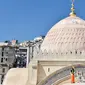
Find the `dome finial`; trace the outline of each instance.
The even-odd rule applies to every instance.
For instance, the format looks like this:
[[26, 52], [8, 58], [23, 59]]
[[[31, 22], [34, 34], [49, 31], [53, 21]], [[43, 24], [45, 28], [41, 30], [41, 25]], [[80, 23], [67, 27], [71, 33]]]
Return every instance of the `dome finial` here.
[[74, 5], [74, 0], [72, 0], [72, 4], [70, 16], [76, 16]]

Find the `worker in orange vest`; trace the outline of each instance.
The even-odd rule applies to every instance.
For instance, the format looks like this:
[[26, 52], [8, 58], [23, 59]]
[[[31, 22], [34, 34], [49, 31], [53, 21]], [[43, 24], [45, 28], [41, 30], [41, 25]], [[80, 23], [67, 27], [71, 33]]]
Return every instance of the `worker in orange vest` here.
[[71, 83], [75, 83], [75, 76], [74, 73], [75, 75], [75, 71], [74, 67], [72, 67], [71, 72]]

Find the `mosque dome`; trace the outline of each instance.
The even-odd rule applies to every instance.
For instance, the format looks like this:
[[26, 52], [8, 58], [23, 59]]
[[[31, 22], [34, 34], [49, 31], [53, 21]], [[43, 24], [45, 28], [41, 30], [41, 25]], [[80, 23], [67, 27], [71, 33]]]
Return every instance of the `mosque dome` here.
[[48, 33], [47, 34], [42, 44], [41, 49], [42, 51], [46, 50], [48, 52], [49, 50], [53, 52], [55, 50], [57, 52], [62, 52], [62, 53], [70, 51], [71, 52], [74, 50], [84, 51], [85, 49], [85, 21], [80, 18], [76, 16], [70, 16], [60, 21], [52, 27]]

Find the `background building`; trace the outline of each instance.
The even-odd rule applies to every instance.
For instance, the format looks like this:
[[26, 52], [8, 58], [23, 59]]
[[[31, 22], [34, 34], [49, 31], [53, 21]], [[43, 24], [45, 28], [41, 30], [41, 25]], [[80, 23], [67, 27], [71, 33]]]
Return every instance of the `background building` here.
[[[20, 43], [20, 45], [19, 49], [20, 55], [17, 55], [21, 57], [21, 55], [25, 57], [26, 65], [28, 66], [29, 63], [37, 53], [39, 53], [41, 45], [43, 41], [45, 36], [42, 36], [34, 38], [34, 40], [26, 41], [22, 43]], [[23, 54], [24, 51], [24, 56]], [[22, 51], [23, 51], [23, 52], [22, 53]], [[26, 53], [26, 51], [27, 51], [27, 52]]]
[[8, 71], [9, 69], [14, 68], [26, 68], [24, 67], [28, 66], [29, 62], [33, 59], [34, 55], [39, 52], [41, 45], [42, 41], [43, 43], [44, 36], [39, 36], [41, 37], [38, 37], [31, 41], [26, 41], [22, 43], [18, 43], [18, 40], [14, 40], [10, 41], [0, 42], [0, 83], [2, 83], [5, 75]]
[[0, 43], [0, 83], [2, 83], [4, 76], [11, 67], [12, 69], [15, 59], [15, 47], [10, 46], [6, 43]]

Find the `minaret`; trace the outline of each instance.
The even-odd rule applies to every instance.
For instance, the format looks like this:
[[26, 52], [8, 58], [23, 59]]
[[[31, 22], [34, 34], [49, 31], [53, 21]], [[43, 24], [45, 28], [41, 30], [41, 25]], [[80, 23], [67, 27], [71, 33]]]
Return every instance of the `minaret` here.
[[72, 0], [72, 4], [70, 16], [74, 17], [75, 16], [76, 16], [74, 5], [74, 0]]

